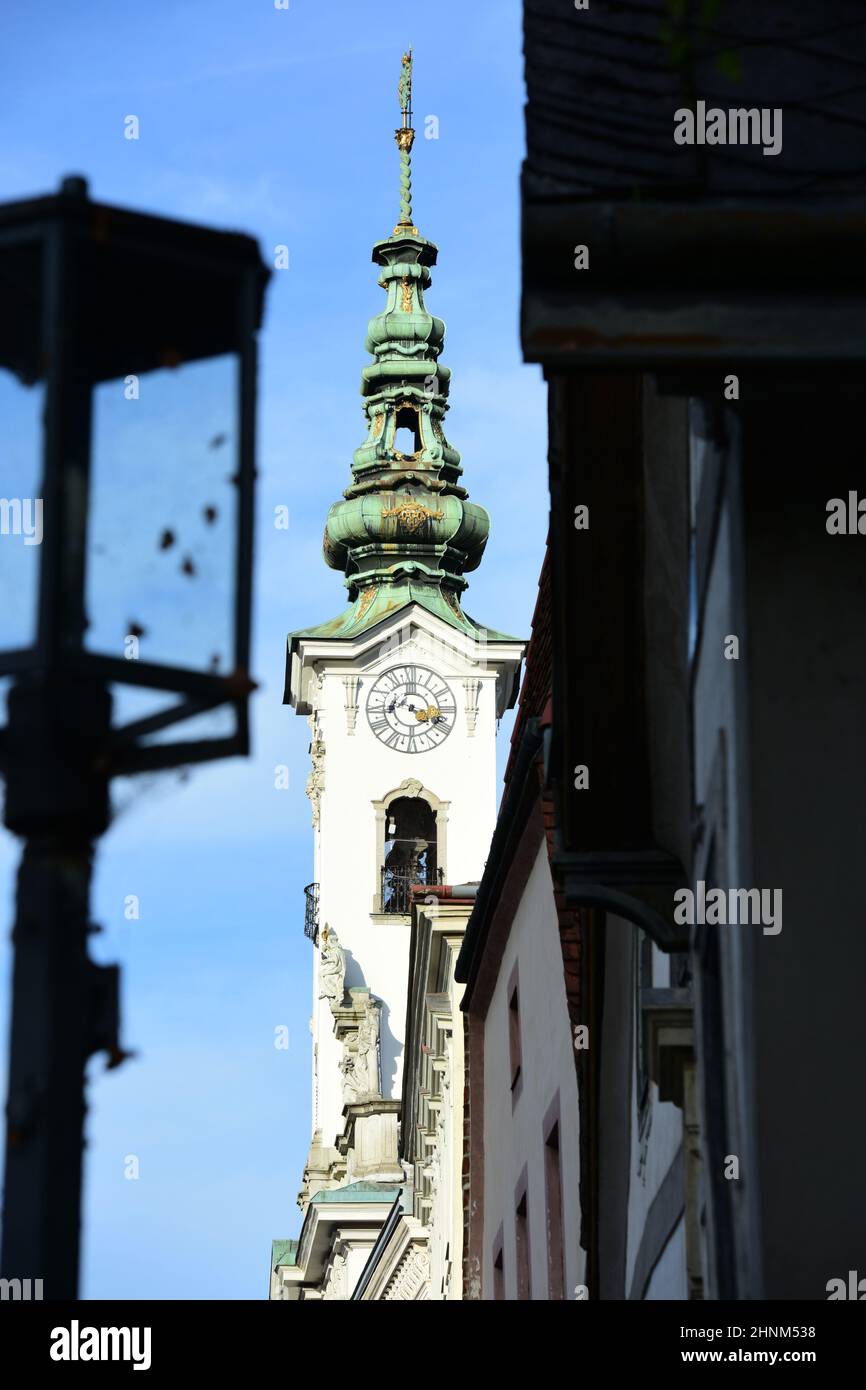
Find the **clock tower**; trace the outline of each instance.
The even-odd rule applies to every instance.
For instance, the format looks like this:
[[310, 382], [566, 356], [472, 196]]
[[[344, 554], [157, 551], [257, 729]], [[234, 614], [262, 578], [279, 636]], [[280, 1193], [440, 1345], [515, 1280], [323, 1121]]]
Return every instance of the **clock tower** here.
[[307, 933], [313, 942], [312, 1037], [312, 1143], [299, 1201], [304, 1210], [318, 1192], [332, 1198], [404, 1182], [397, 1149], [406, 1004], [411, 885], [460, 884], [480, 880], [494, 827], [496, 810], [495, 739], [498, 719], [515, 698], [524, 643], [478, 623], [465, 612], [466, 575], [479, 566], [489, 532], [488, 514], [467, 496], [459, 454], [445, 435], [451, 375], [440, 359], [446, 328], [424, 303], [438, 249], [413, 224], [411, 201], [411, 54], [403, 57], [399, 92], [402, 123], [396, 132], [401, 168], [401, 214], [392, 234], [372, 247], [385, 304], [368, 324], [361, 390], [366, 437], [354, 453], [349, 486], [327, 515], [323, 541], [324, 562], [343, 573], [349, 604], [337, 617], [289, 636], [285, 700], [310, 723], [312, 768], [307, 785], [314, 830], [314, 881], [307, 890]]

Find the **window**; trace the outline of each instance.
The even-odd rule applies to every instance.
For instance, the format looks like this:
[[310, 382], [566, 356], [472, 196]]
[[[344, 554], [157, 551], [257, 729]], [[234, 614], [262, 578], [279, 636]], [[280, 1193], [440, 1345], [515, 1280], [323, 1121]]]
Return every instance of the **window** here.
[[[531, 1294], [530, 1261], [527, 1190], [524, 1184], [516, 1204], [515, 1215], [517, 1294], [518, 1300], [530, 1300]], [[521, 1181], [525, 1183], [525, 1175]]]
[[639, 1132], [643, 1137], [649, 1118], [650, 1089], [649, 1060], [646, 1054], [642, 1012], [643, 992], [653, 988], [653, 946], [651, 938], [643, 931], [637, 930], [637, 958], [635, 996], [635, 1038]]
[[562, 1189], [558, 1114], [550, 1124], [546, 1136], [544, 1149], [547, 1238], [548, 1296], [549, 1300], [562, 1300], [564, 1296], [563, 1234], [562, 1223]]
[[493, 1269], [493, 1300], [501, 1301], [505, 1299], [503, 1249], [503, 1233], [501, 1227], [494, 1246]]
[[510, 1083], [512, 1102], [516, 1103], [522, 1087], [522, 1065], [519, 992], [517, 976], [517, 967], [515, 966], [508, 986], [508, 1023], [509, 1037]]

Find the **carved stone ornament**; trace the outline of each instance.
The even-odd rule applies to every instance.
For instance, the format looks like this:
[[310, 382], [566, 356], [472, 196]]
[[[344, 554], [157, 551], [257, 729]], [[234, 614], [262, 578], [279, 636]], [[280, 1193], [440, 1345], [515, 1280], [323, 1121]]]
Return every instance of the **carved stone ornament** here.
[[347, 1258], [342, 1249], [335, 1252], [332, 1261], [328, 1279], [322, 1296], [323, 1300], [347, 1300]]
[[311, 729], [312, 735], [310, 750], [312, 769], [306, 780], [305, 792], [311, 803], [313, 827], [320, 828], [321, 797], [325, 787], [325, 743], [321, 735], [315, 715], [308, 717], [308, 723]]
[[474, 678], [468, 678], [463, 681], [465, 696], [465, 708], [467, 732], [468, 737], [474, 736], [476, 732], [478, 705], [482, 685], [481, 681]]
[[429, 1185], [429, 1195], [432, 1200], [438, 1191], [441, 1175], [441, 1154], [440, 1150], [441, 1136], [437, 1135], [437, 1142], [429, 1157], [423, 1166], [423, 1171]]
[[350, 736], [355, 734], [357, 717], [360, 681], [357, 675], [351, 675], [343, 678], [343, 683], [345, 695], [344, 706], [347, 724], [347, 732]]
[[377, 1000], [367, 999], [357, 1030], [344, 1038], [343, 1053], [340, 1068], [343, 1075], [343, 1099], [345, 1105], [351, 1105], [380, 1096], [379, 1031], [379, 1017], [380, 1005]]
[[426, 1247], [412, 1246], [404, 1254], [384, 1293], [384, 1301], [406, 1301], [427, 1300], [429, 1289], [430, 1265], [429, 1253]]

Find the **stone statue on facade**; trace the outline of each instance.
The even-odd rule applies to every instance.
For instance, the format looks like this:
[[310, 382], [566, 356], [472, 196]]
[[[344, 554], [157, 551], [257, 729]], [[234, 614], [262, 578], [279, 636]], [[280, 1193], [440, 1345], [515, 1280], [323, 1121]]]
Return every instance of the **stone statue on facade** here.
[[326, 926], [323, 935], [319, 983], [319, 997], [328, 999], [333, 1009], [342, 1006], [345, 990], [345, 977], [346, 967], [345, 954], [339, 942], [336, 931]]

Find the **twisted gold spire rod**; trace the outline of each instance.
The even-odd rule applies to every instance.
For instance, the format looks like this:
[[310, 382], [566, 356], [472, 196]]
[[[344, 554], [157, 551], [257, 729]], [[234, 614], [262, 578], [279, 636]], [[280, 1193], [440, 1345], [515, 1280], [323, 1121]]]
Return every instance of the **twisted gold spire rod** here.
[[413, 58], [411, 46], [402, 57], [401, 75], [398, 86], [398, 95], [402, 117], [402, 125], [395, 132], [395, 137], [400, 154], [400, 185], [401, 189], [400, 220], [394, 230], [394, 235], [405, 233], [418, 235], [418, 229], [414, 225], [412, 219], [411, 178], [411, 151], [414, 140], [415, 132], [411, 125], [412, 115], [411, 103]]

